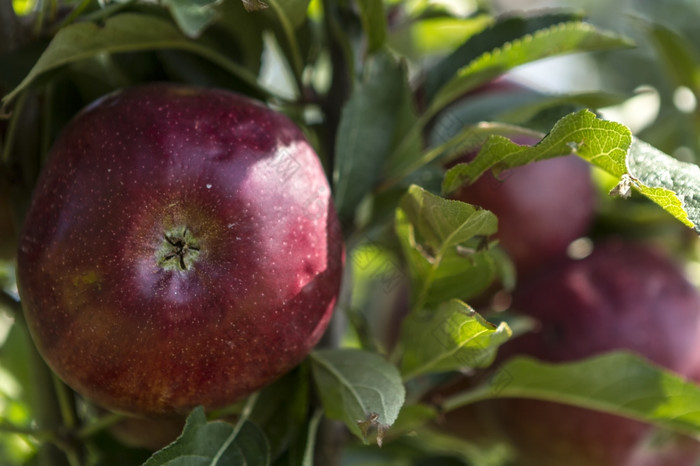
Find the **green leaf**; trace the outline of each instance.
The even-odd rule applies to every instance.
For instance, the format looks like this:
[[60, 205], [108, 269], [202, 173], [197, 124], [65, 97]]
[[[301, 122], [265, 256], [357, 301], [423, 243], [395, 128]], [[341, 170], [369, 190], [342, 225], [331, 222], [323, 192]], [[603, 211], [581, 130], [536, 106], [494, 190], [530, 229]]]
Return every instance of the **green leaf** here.
[[390, 433], [392, 437], [408, 434], [415, 431], [419, 428], [424, 426], [428, 423], [437, 419], [440, 414], [436, 406], [429, 404], [418, 402], [404, 405]]
[[452, 300], [443, 304], [435, 312], [425, 309], [410, 314], [404, 322], [401, 335], [404, 349], [402, 364], [402, 372], [405, 380], [433, 372], [444, 372], [463, 369], [485, 368], [492, 363], [495, 357], [497, 347], [509, 339], [512, 333], [507, 324], [503, 322], [498, 326], [491, 324], [469, 306], [459, 300]]
[[[257, 73], [260, 67], [263, 50], [263, 29], [262, 22], [257, 20], [255, 16], [247, 13], [240, 2], [226, 0], [217, 7], [217, 19], [202, 38], [208, 41], [227, 44], [225, 52], [229, 56], [236, 57], [235, 61], [253, 72]], [[211, 32], [212, 38], [208, 37]]]
[[259, 395], [249, 419], [262, 430], [270, 445], [271, 456], [276, 457], [303, 435], [308, 420], [309, 404], [309, 370], [307, 365], [301, 365], [292, 371], [273, 383], [260, 390]]
[[58, 31], [49, 45], [26, 77], [14, 90], [4, 97], [3, 102], [7, 104], [41, 75], [69, 64], [104, 53], [112, 53], [167, 49], [177, 49], [192, 52], [210, 60], [236, 76], [254, 88], [260, 90], [255, 76], [214, 49], [188, 39], [169, 21], [155, 16], [133, 13], [123, 13], [108, 19], [102, 24], [87, 22], [74, 23]]
[[339, 126], [335, 154], [334, 190], [335, 204], [341, 218], [351, 218], [356, 207], [365, 195], [372, 190], [381, 172], [381, 168], [391, 152], [395, 128], [400, 117], [396, 110], [404, 100], [405, 95], [410, 92], [406, 79], [406, 71], [404, 65], [396, 62], [386, 51], [380, 51], [369, 58], [366, 65], [366, 76], [364, 81], [355, 85], [353, 92], [343, 109]]
[[[310, 0], [275, 0], [275, 8], [279, 8], [279, 11], [275, 14], [284, 16], [293, 29], [299, 26], [305, 21], [307, 16], [307, 12]], [[268, 10], [265, 14], [272, 15], [274, 14]]]
[[237, 465], [244, 466], [252, 464], [263, 466], [270, 464], [270, 454], [267, 440], [260, 430], [250, 421], [243, 421], [242, 425], [235, 427], [228, 423], [220, 421], [208, 422], [202, 407], [197, 407], [189, 416], [182, 434], [176, 441], [155, 453], [143, 466], [157, 466], [161, 465], [176, 466], [210, 466], [219, 465], [233, 466]]
[[[32, 351], [34, 351], [33, 344], [26, 327], [15, 322], [10, 328], [4, 340], [0, 346], [0, 372], [7, 370], [8, 376], [14, 381], [9, 383], [0, 383], [0, 393], [15, 383], [22, 388], [15, 393], [9, 393], [13, 399], [13, 404], [17, 402], [16, 408], [22, 405], [22, 409], [15, 410], [15, 414], [22, 412], [28, 412], [31, 408], [36, 395], [36, 388], [32, 383], [31, 363]], [[4, 418], [16, 423], [21, 419], [12, 419], [5, 410], [9, 410], [9, 406], [0, 405], [0, 419]], [[4, 315], [0, 320], [0, 326], [8, 325]], [[5, 312], [4, 308], [0, 312]]]
[[602, 31], [587, 23], [575, 22], [568, 22], [542, 29], [509, 42], [482, 54], [461, 69], [444, 85], [437, 91], [428, 111], [428, 115], [434, 115], [440, 110], [467, 92], [515, 67], [537, 60], [567, 53], [603, 50], [631, 46], [630, 42], [622, 37], [608, 32]]
[[659, 67], [663, 70], [671, 74], [678, 85], [683, 85], [695, 90], [700, 84], [700, 78], [697, 73], [698, 63], [698, 58], [688, 38], [682, 36], [660, 24], [650, 23], [652, 24], [642, 23], [645, 27], [647, 34], [658, 53], [665, 66]]
[[[700, 233], [700, 167], [692, 163], [682, 162], [664, 153], [650, 145], [634, 138], [627, 159], [628, 172], [633, 187], [666, 210], [686, 225]], [[621, 174], [622, 180], [623, 185], [625, 174]]]
[[476, 236], [495, 234], [497, 224], [494, 215], [489, 212], [459, 201], [445, 199], [430, 193], [417, 186], [412, 186], [407, 194], [400, 203], [400, 207], [406, 214], [407, 218], [414, 226], [428, 248], [433, 251], [455, 247]]
[[[488, 169], [495, 168], [499, 171], [539, 160], [575, 153], [616, 176], [626, 173], [625, 156], [631, 142], [631, 132], [619, 123], [601, 120], [587, 109], [564, 117], [558, 122], [541, 142], [534, 146], [520, 146], [501, 136], [493, 136], [486, 140], [478, 155], [469, 164], [460, 164], [447, 171], [443, 183], [443, 193], [450, 193], [463, 184], [470, 184]], [[462, 132], [467, 134], [470, 128]]]
[[580, 20], [580, 15], [566, 13], [560, 14], [553, 14], [541, 15], [529, 18], [523, 17], [511, 17], [500, 20], [490, 27], [470, 37], [449, 55], [427, 71], [426, 84], [426, 97], [431, 101], [439, 89], [452, 79], [458, 71], [482, 55], [497, 49], [505, 44], [530, 35], [539, 30], [551, 27], [558, 24]]
[[700, 437], [700, 387], [671, 372], [652, 364], [636, 354], [621, 351], [608, 353], [576, 362], [551, 364], [524, 357], [515, 358], [503, 365], [491, 378], [489, 382], [472, 391], [466, 392], [447, 400], [443, 406], [446, 411], [471, 402], [492, 398], [529, 398], [557, 402], [610, 413], [648, 422], [697, 437]]
[[[390, 153], [385, 155], [385, 162], [382, 168], [382, 177], [385, 179], [390, 179], [398, 177], [402, 167], [411, 162], [420, 158], [423, 150], [423, 136], [420, 131], [415, 130], [419, 122], [419, 118], [416, 111], [415, 104], [415, 99], [408, 83], [404, 81], [404, 91], [400, 103], [394, 110], [396, 117], [396, 125], [394, 131], [394, 135]], [[410, 182], [404, 185], [408, 186]]]
[[532, 128], [532, 120], [542, 111], [567, 105], [577, 106], [576, 110], [584, 107], [589, 108], [598, 108], [607, 107], [623, 103], [627, 96], [598, 92], [571, 94], [545, 94], [529, 88], [522, 87], [501, 91], [477, 93], [463, 99], [441, 112], [432, 124], [428, 140], [431, 147], [444, 143], [454, 137], [467, 126], [474, 125], [484, 121], [494, 121], [516, 125], [525, 124]]
[[173, 17], [181, 30], [184, 34], [191, 38], [195, 38], [199, 36], [208, 25], [212, 23], [217, 16], [216, 6], [220, 4], [223, 0], [163, 0], [163, 4], [169, 8]]
[[357, 2], [360, 12], [360, 16], [368, 43], [367, 48], [368, 53], [372, 53], [380, 49], [385, 42], [387, 33], [386, 17], [383, 4], [383, 1], [373, 0], [358, 0]]
[[497, 229], [497, 218], [490, 212], [456, 200], [448, 200], [432, 194], [419, 187], [414, 185], [402, 199], [396, 213], [395, 227], [418, 294], [417, 302], [419, 306], [440, 302], [453, 298], [467, 298], [475, 295], [489, 285], [495, 276], [496, 268], [495, 263], [489, 252], [482, 247], [483, 238], [494, 234]]
[[451, 192], [460, 186], [474, 181], [487, 170], [493, 168], [497, 171], [548, 158], [574, 153], [620, 179], [620, 184], [615, 191], [623, 194], [630, 189], [634, 188], [665, 209], [684, 224], [700, 232], [700, 168], [694, 164], [682, 162], [641, 141], [632, 138], [629, 129], [619, 123], [598, 119], [591, 111], [583, 110], [566, 116], [557, 122], [550, 132], [535, 146], [520, 146], [501, 136], [493, 136], [487, 140], [474, 160], [467, 164], [460, 164], [452, 168], [446, 173], [443, 183], [443, 193]]
[[366, 442], [369, 428], [376, 429], [378, 443], [382, 440], [383, 434], [396, 420], [405, 399], [405, 391], [398, 369], [376, 353], [350, 349], [325, 349], [314, 351], [311, 355], [312, 368], [315, 382], [327, 417], [344, 421], [351, 432]]
[[[492, 16], [486, 14], [467, 18], [441, 17], [430, 17], [401, 25], [392, 29], [387, 40], [392, 49], [412, 60], [418, 60], [427, 56], [445, 53], [455, 49], [466, 40], [493, 24], [494, 20]], [[457, 66], [452, 75], [462, 66]], [[429, 72], [434, 69], [430, 67]]]

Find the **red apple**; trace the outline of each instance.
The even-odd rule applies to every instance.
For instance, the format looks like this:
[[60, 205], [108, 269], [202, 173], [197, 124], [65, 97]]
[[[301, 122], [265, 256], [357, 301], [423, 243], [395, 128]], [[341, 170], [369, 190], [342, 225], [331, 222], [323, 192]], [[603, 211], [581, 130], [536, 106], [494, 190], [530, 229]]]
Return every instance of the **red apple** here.
[[[700, 295], [675, 263], [651, 247], [613, 242], [597, 246], [592, 256], [553, 267], [523, 286], [514, 296], [513, 307], [538, 319], [542, 325], [539, 331], [515, 339], [503, 346], [499, 359], [522, 354], [553, 362], [573, 361], [616, 349], [632, 350], [681, 375], [688, 376], [700, 370]], [[700, 445], [691, 439], [654, 428], [647, 424], [612, 415], [548, 402], [520, 399], [502, 399], [476, 405], [483, 424], [485, 418], [490, 419], [491, 432], [498, 431], [515, 449], [518, 455], [515, 465], [633, 466], [695, 465], [700, 457]], [[472, 406], [452, 413], [452, 424], [475, 412]]]
[[184, 416], [180, 415], [168, 415], [170, 416], [150, 417], [141, 417], [127, 416], [109, 428], [109, 433], [122, 444], [129, 447], [156, 451], [165, 447], [177, 439], [182, 433], [186, 420]]
[[59, 138], [39, 181], [21, 234], [18, 261], [19, 287], [27, 321], [37, 347], [54, 371], [72, 388], [98, 404], [113, 410], [136, 413], [184, 413], [201, 404], [210, 409], [231, 403], [273, 381], [299, 363], [320, 338], [329, 321], [340, 284], [343, 244], [326, 177], [318, 158], [298, 127], [285, 117], [243, 96], [227, 92], [170, 84], [151, 84], [125, 90], [100, 99], [78, 115]]
[[[568, 246], [572, 241], [586, 234], [594, 215], [596, 193], [590, 177], [590, 168], [586, 162], [575, 156], [566, 156], [536, 162], [500, 173], [498, 178], [488, 171], [472, 184], [461, 188], [453, 194], [453, 198], [480, 206], [491, 211], [498, 217], [499, 225], [497, 237], [520, 271], [529, 271], [564, 256]], [[539, 140], [527, 137], [518, 137], [513, 141], [522, 145], [531, 145]], [[469, 161], [475, 154], [464, 156], [463, 161]]]

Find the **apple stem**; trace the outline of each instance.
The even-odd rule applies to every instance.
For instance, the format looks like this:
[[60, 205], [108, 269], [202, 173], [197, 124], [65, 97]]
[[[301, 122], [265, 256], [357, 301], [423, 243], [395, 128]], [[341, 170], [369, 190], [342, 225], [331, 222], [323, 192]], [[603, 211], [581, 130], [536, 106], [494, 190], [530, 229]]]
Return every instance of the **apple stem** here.
[[496, 398], [497, 394], [489, 384], [487, 383], [465, 392], [461, 392], [444, 400], [440, 405], [442, 412], [448, 412], [466, 405], [492, 398]]
[[323, 126], [324, 135], [322, 135], [323, 151], [327, 173], [332, 176], [334, 169], [334, 155], [337, 133], [341, 115], [344, 104], [350, 96], [352, 80], [356, 70], [352, 69], [354, 59], [341, 22], [343, 9], [337, 2], [330, 0], [322, 0], [325, 35], [327, 38], [330, 55], [332, 75], [330, 88], [322, 98], [320, 104], [327, 122]]
[[164, 242], [156, 253], [156, 258], [159, 266], [166, 270], [170, 270], [174, 268], [184, 271], [189, 269], [196, 259], [200, 251], [199, 244], [187, 226], [164, 233]]

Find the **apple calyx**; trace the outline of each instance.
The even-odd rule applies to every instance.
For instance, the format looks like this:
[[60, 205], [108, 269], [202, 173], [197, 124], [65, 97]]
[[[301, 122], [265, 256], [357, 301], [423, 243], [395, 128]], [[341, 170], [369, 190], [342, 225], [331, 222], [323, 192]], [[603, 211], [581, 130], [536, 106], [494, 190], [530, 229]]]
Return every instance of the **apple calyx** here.
[[185, 271], [189, 270], [196, 261], [200, 253], [200, 244], [187, 226], [172, 229], [164, 233], [162, 242], [156, 253], [157, 262], [160, 267], [165, 270], [174, 270]]

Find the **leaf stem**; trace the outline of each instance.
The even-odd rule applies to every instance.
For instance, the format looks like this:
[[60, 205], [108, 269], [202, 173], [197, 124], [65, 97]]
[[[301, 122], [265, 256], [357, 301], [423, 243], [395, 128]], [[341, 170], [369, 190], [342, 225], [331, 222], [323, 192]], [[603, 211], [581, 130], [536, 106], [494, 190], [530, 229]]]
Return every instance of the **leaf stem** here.
[[72, 398], [72, 391], [54, 374], [52, 374], [54, 388], [56, 395], [63, 422], [63, 426], [70, 430], [75, 429], [78, 425], [77, 417], [74, 406], [74, 401]]
[[57, 30], [62, 28], [74, 22], [87, 7], [91, 4], [92, 0], [81, 0], [80, 4], [73, 8], [69, 14], [63, 19], [56, 29]]
[[303, 61], [301, 55], [299, 44], [296, 38], [293, 27], [287, 15], [277, 0], [267, 0], [275, 12], [281, 24], [291, 55], [290, 66], [301, 97], [304, 98], [303, 69]]
[[121, 413], [116, 413], [112, 413], [106, 414], [100, 417], [93, 422], [85, 426], [77, 431], [77, 437], [82, 440], [86, 439], [93, 436], [99, 432], [115, 424], [124, 419], [127, 416]]
[[247, 400], [235, 425], [233, 431], [219, 449], [216, 454], [212, 459], [211, 464], [214, 465], [218, 464], [221, 458], [228, 448], [235, 440], [250, 416], [258, 400], [260, 392], [259, 391], [253, 393]]
[[[66, 458], [73, 465], [72, 455], [65, 453], [71, 448], [55, 434], [62, 428], [61, 414], [53, 384], [53, 374], [33, 345], [29, 345], [33, 384], [36, 389], [33, 410], [35, 414], [38, 432], [53, 432], [49, 443], [42, 444], [38, 454], [38, 466], [56, 466], [65, 464]], [[62, 450], [64, 455], [59, 454]]]
[[18, 131], [18, 123], [27, 101], [28, 93], [27, 91], [20, 93], [13, 110], [8, 124], [4, 142], [2, 149], [1, 159], [2, 165], [6, 167], [9, 165], [11, 152], [14, 146]]
[[47, 9], [46, 4], [48, 0], [38, 0], [38, 3], [36, 9], [37, 12], [36, 15], [33, 32], [35, 36], [39, 37], [44, 26], [46, 9]]
[[487, 383], [465, 392], [461, 392], [445, 399], [440, 406], [443, 412], [448, 412], [463, 406], [487, 399], [494, 398], [492, 387]]
[[51, 430], [31, 428], [32, 427], [22, 427], [11, 423], [8, 421], [4, 420], [0, 422], [0, 432], [34, 437], [41, 442], [53, 442], [55, 439], [55, 435]]
[[321, 408], [317, 408], [309, 422], [307, 433], [307, 439], [301, 466], [314, 466], [314, 454], [316, 442], [316, 438], [321, 420], [323, 419], [323, 411]]

